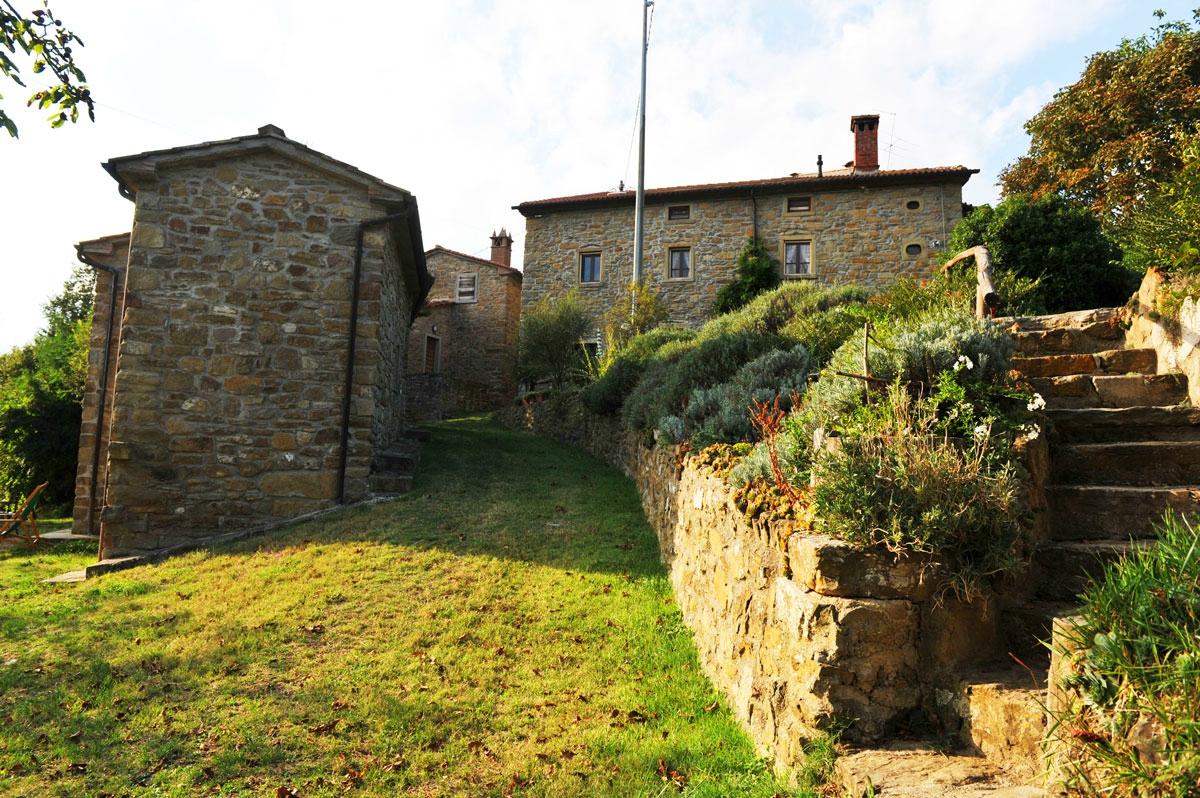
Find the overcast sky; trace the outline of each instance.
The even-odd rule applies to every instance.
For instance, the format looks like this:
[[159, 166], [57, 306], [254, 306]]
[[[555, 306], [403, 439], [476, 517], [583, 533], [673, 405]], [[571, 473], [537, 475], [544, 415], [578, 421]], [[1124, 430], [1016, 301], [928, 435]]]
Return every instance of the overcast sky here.
[[[28, 93], [6, 83], [0, 91], [22, 130], [19, 141], [0, 134], [0, 266], [5, 296], [0, 318], [0, 350], [29, 340], [41, 325], [41, 303], [57, 291], [75, 263], [73, 242], [129, 229], [133, 208], [98, 164], [110, 157], [250, 133], [267, 121], [283, 127], [289, 136], [418, 195], [425, 242], [486, 256], [490, 232], [504, 225], [516, 236], [514, 259], [519, 263], [524, 222], [511, 206], [525, 200], [607, 189], [636, 181], [636, 153], [630, 156], [638, 86], [641, 0], [442, 0], [338, 3], [291, 0], [53, 0], [52, 7], [87, 43], [77, 55], [98, 100], [97, 121], [52, 131], [22, 105]], [[1095, 0], [958, 0], [865, 2], [752, 0], [657, 0], [651, 32], [646, 183], [653, 186], [780, 176], [814, 169], [818, 152], [832, 168], [852, 158], [851, 114], [880, 113], [883, 168], [965, 164], [983, 170], [964, 187], [969, 203], [995, 201], [997, 172], [1027, 148], [1022, 124], [1062, 86], [1077, 79], [1089, 54], [1149, 29], [1160, 6], [1173, 18], [1190, 17], [1188, 2]], [[18, 8], [32, 8], [35, 0], [14, 0]]]

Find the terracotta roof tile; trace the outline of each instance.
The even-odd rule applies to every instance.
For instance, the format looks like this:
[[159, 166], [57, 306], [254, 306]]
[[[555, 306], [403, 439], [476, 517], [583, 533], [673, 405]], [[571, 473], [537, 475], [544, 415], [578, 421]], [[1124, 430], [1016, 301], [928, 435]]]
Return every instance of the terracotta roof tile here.
[[[860, 186], [916, 184], [954, 180], [964, 183], [980, 170], [959, 165], [897, 170], [857, 171], [851, 169], [825, 170], [821, 177], [815, 173], [795, 174], [784, 177], [742, 181], [688, 185], [646, 189], [647, 200], [664, 200], [694, 196], [736, 195], [754, 189], [828, 189]], [[528, 201], [513, 207], [524, 215], [543, 210], [562, 210], [595, 205], [618, 205], [632, 203], [635, 197], [635, 191], [628, 190], [621, 192], [598, 192]]]

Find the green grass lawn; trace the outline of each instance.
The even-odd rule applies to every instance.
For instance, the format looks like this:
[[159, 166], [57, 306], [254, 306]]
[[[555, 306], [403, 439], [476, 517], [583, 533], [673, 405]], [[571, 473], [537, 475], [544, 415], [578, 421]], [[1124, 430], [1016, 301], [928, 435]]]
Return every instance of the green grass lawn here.
[[93, 544], [0, 553], [0, 795], [266, 795], [459, 795], [768, 796], [791, 793], [771, 775], [699, 669], [691, 635], [683, 624], [632, 482], [614, 470], [570, 448], [473, 419], [438, 425], [424, 451], [414, 492], [394, 502], [362, 508], [215, 551], [199, 552], [75, 585], [49, 586], [40, 580], [91, 561]]

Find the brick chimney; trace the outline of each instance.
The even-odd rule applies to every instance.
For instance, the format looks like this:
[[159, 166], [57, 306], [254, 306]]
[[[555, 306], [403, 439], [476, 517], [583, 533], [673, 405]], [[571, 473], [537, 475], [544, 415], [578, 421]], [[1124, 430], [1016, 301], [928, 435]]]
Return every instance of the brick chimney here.
[[879, 169], [878, 148], [878, 131], [879, 115], [857, 115], [851, 117], [851, 129], [854, 134], [855, 140], [853, 167], [858, 171], [875, 171]]
[[491, 253], [490, 260], [494, 263], [507, 267], [511, 266], [511, 259], [513, 239], [503, 227], [498, 235], [494, 231], [491, 237]]

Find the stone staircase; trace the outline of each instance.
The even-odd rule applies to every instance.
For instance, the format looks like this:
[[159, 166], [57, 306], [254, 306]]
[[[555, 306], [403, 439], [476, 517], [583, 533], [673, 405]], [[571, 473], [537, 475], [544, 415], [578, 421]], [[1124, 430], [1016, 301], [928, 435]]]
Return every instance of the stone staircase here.
[[409, 428], [399, 440], [386, 450], [376, 453], [373, 459], [369, 481], [371, 493], [382, 496], [404, 494], [411, 490], [419, 456], [420, 444], [429, 439], [428, 431], [417, 428]]
[[951, 734], [938, 745], [915, 741], [850, 754], [838, 760], [838, 783], [853, 798], [872, 794], [886, 798], [940, 795], [946, 798], [1032, 798], [1047, 795], [1039, 745], [1046, 732], [1047, 642], [1054, 618], [1071, 614], [1087, 579], [1131, 546], [1153, 544], [1153, 526], [1167, 508], [1200, 512], [1200, 409], [1187, 406], [1187, 382], [1181, 374], [1158, 374], [1154, 349], [1125, 349], [1118, 309], [1099, 310], [1006, 320], [1017, 344], [1014, 365], [1046, 400], [1051, 467], [1046, 488], [1046, 539], [1037, 542], [1029, 572], [1006, 599], [1000, 614], [1011, 661], [965, 675], [952, 689], [937, 692], [937, 709]]

